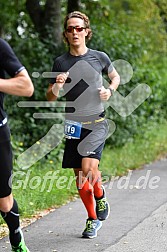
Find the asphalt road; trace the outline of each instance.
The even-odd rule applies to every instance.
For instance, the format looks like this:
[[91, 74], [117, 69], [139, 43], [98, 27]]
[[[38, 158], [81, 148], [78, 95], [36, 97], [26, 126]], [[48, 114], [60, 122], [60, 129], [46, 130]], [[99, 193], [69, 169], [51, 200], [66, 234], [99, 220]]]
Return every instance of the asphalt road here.
[[[31, 252], [84, 252], [88, 251], [95, 252], [149, 252], [167, 252], [167, 160], [165, 159], [146, 166], [142, 169], [134, 171], [126, 176], [111, 182], [105, 185], [109, 202], [111, 207], [111, 213], [109, 218], [103, 222], [103, 226], [98, 233], [98, 237], [94, 239], [85, 239], [81, 238], [81, 234], [85, 226], [85, 221], [87, 217], [85, 210], [80, 199], [65, 205], [32, 224], [23, 230], [27, 245]], [[5, 238], [0, 241], [0, 252], [5, 252], [10, 251], [10, 246], [7, 242], [9, 238]]]

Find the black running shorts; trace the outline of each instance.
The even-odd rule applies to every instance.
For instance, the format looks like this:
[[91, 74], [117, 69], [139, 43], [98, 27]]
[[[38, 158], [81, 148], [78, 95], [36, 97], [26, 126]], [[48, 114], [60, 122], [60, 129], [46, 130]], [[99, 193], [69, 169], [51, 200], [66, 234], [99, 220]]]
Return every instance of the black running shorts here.
[[84, 126], [81, 131], [81, 135], [80, 139], [66, 139], [64, 153], [62, 165], [63, 168], [81, 168], [82, 158], [86, 157], [98, 159], [100, 161], [105, 142], [106, 139], [108, 134], [108, 123], [106, 119], [104, 121], [87, 125], [82, 125]]
[[10, 133], [9, 129], [7, 125], [0, 127], [0, 198], [2, 198], [10, 195], [11, 193], [11, 186], [10, 181], [12, 173], [12, 166], [13, 168], [12, 161], [12, 149], [10, 141]]

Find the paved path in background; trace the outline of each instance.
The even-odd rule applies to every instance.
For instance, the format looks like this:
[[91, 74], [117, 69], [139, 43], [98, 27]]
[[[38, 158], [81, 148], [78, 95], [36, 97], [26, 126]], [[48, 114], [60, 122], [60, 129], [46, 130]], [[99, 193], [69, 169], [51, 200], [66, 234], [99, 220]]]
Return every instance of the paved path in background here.
[[[146, 166], [140, 170], [133, 171], [133, 173], [114, 181], [115, 182], [106, 184], [107, 195], [111, 206], [111, 213], [109, 219], [103, 222], [103, 227], [98, 233], [98, 237], [94, 239], [85, 239], [81, 238], [81, 233], [85, 227], [86, 213], [80, 199], [65, 205], [32, 224], [23, 230], [26, 242], [31, 252], [88, 252], [149, 252], [167, 252], [167, 161], [165, 159]], [[7, 242], [9, 238], [5, 238], [0, 241], [0, 252], [6, 252], [10, 251], [10, 246]]]

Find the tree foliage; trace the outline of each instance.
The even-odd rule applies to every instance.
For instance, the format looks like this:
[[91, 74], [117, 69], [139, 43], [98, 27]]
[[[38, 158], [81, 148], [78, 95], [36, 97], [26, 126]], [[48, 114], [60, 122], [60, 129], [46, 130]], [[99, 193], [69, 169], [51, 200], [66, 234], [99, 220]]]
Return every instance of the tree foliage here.
[[154, 1], [158, 8], [160, 16], [161, 16], [162, 20], [164, 23], [166, 31], [167, 33], [167, 5], [166, 0], [154, 0]]

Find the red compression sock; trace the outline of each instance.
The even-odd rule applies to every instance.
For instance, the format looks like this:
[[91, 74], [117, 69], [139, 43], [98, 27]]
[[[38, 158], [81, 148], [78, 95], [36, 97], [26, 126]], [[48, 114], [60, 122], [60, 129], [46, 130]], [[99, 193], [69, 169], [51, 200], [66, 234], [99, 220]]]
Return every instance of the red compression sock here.
[[88, 213], [88, 217], [92, 219], [97, 219], [97, 216], [95, 210], [94, 200], [93, 191], [93, 186], [89, 183], [90, 182], [86, 179], [80, 187], [77, 181], [77, 187], [81, 198], [85, 206]]
[[94, 190], [94, 194], [95, 198], [101, 198], [103, 195], [103, 190], [101, 185], [102, 185], [101, 181], [101, 177], [99, 177], [96, 181], [93, 186]]

